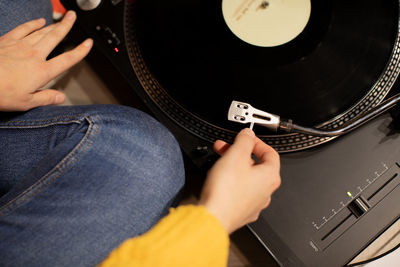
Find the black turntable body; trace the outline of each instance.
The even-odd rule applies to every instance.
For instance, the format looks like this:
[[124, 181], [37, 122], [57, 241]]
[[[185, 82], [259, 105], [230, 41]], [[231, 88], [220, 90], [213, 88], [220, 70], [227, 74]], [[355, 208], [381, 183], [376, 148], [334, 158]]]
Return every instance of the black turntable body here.
[[[221, 1], [103, 0], [92, 6], [83, 7], [74, 0], [63, 0], [65, 7], [78, 11], [78, 24], [95, 42], [96, 46], [123, 78], [157, 118], [174, 133], [186, 154], [202, 169], [217, 158], [211, 150], [213, 141], [220, 139], [231, 142], [242, 125], [227, 121], [226, 116], [231, 100], [238, 100], [250, 103], [260, 109], [295, 120], [299, 123], [324, 129], [336, 129], [361, 115], [365, 111], [377, 105], [388, 95], [398, 90], [397, 78], [400, 68], [399, 17], [399, 1], [302, 1], [311, 4], [311, 12], [302, 32], [283, 44], [265, 47], [248, 43], [228, 27], [221, 10]], [[282, 185], [274, 195], [270, 207], [261, 214], [260, 219], [248, 227], [281, 266], [343, 266], [374, 240], [400, 217], [400, 133], [392, 129], [392, 116], [387, 113], [351, 133], [338, 138], [309, 136], [300, 134], [272, 133], [257, 125], [255, 129], [257, 135], [281, 153], [282, 171]], [[260, 2], [260, 7], [273, 7], [274, 1], [235, 1], [249, 8], [251, 3]]]

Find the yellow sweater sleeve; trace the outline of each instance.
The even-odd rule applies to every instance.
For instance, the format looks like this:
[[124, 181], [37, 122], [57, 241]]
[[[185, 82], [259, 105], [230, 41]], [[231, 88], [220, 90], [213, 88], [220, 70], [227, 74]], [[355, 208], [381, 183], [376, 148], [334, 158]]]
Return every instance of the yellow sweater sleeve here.
[[177, 267], [182, 266], [199, 267], [201, 266], [226, 267], [227, 263], [229, 242], [229, 238], [227, 233], [218, 220], [212, 215], [204, 207], [188, 205], [189, 206], [181, 206], [176, 209], [171, 209], [170, 214], [164, 218], [148, 232], [141, 236], [127, 240], [119, 248], [115, 249], [101, 265], [101, 267], [120, 266], [139, 266], [143, 267], [172, 266]]

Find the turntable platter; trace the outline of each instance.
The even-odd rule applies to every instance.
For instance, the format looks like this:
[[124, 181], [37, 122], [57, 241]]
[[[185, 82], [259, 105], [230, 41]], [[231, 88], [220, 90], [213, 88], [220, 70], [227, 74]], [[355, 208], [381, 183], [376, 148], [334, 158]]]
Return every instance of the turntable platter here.
[[[294, 38], [283, 44], [266, 47], [251, 44], [238, 37], [229, 26], [224, 18], [221, 1], [186, 1], [138, 0], [126, 8], [126, 26], [127, 45], [133, 67], [144, 87], [160, 108], [182, 126], [195, 134], [211, 142], [218, 138], [230, 140], [241, 127], [225, 119], [231, 100], [244, 101], [260, 109], [288, 118], [307, 126], [319, 126], [334, 128], [350, 120], [369, 108], [379, 103], [391, 88], [398, 73], [398, 17], [399, 2], [394, 0], [382, 1], [311, 1], [311, 11], [304, 29]], [[274, 135], [266, 130], [257, 127], [256, 132], [262, 135], [263, 139], [280, 151], [291, 151], [305, 148], [324, 142], [330, 139], [298, 135]], [[243, 3], [257, 2], [261, 4], [266, 1], [243, 0]], [[275, 2], [270, 0], [268, 8], [273, 8]]]

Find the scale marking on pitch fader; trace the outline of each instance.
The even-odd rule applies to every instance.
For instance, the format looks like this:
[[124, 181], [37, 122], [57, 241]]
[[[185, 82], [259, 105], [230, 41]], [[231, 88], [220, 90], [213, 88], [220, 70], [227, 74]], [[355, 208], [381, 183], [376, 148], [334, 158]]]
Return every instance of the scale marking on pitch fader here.
[[361, 186], [357, 186], [358, 191], [357, 194], [353, 194], [351, 191], [347, 191], [346, 194], [348, 197], [348, 199], [344, 201], [340, 201], [339, 203], [340, 208], [337, 210], [333, 209], [331, 210], [331, 214], [328, 216], [323, 216], [321, 219], [319, 224], [314, 221], [311, 223], [315, 229], [319, 230], [320, 229], [333, 218], [337, 214], [345, 208], [355, 199], [360, 196], [362, 192], [363, 192], [378, 179], [386, 172], [389, 168], [386, 163], [382, 163], [383, 168], [380, 172], [376, 171], [375, 174], [376, 175], [372, 180], [372, 182], [368, 177], [366, 180], [367, 184], [363, 187]]

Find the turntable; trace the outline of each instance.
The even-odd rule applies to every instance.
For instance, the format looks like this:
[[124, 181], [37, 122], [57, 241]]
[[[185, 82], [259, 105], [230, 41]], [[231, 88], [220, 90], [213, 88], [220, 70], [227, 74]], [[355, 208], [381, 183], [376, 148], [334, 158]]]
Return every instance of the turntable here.
[[[71, 1], [63, 0], [65, 7], [78, 11], [78, 21], [87, 34], [94, 39], [97, 47], [157, 118], [175, 134], [184, 151], [199, 167], [203, 168], [216, 159], [211, 147], [216, 138], [231, 142], [237, 132], [244, 126], [227, 120], [226, 115], [232, 100], [239, 100], [307, 127], [314, 127], [323, 131], [334, 131], [352, 123], [381, 103], [398, 89], [397, 78], [400, 70], [399, 1], [394, 0], [378, 1], [252, 0], [181, 1], [177, 0], [125, 0]], [[260, 220], [248, 226], [281, 266], [340, 266], [347, 263], [400, 217], [400, 140], [398, 133], [390, 130], [392, 119], [388, 113], [351, 132], [338, 138], [297, 133], [272, 132], [260, 126], [254, 126], [258, 136], [281, 153], [282, 167], [282, 186], [274, 195], [270, 207], [261, 214]]]

